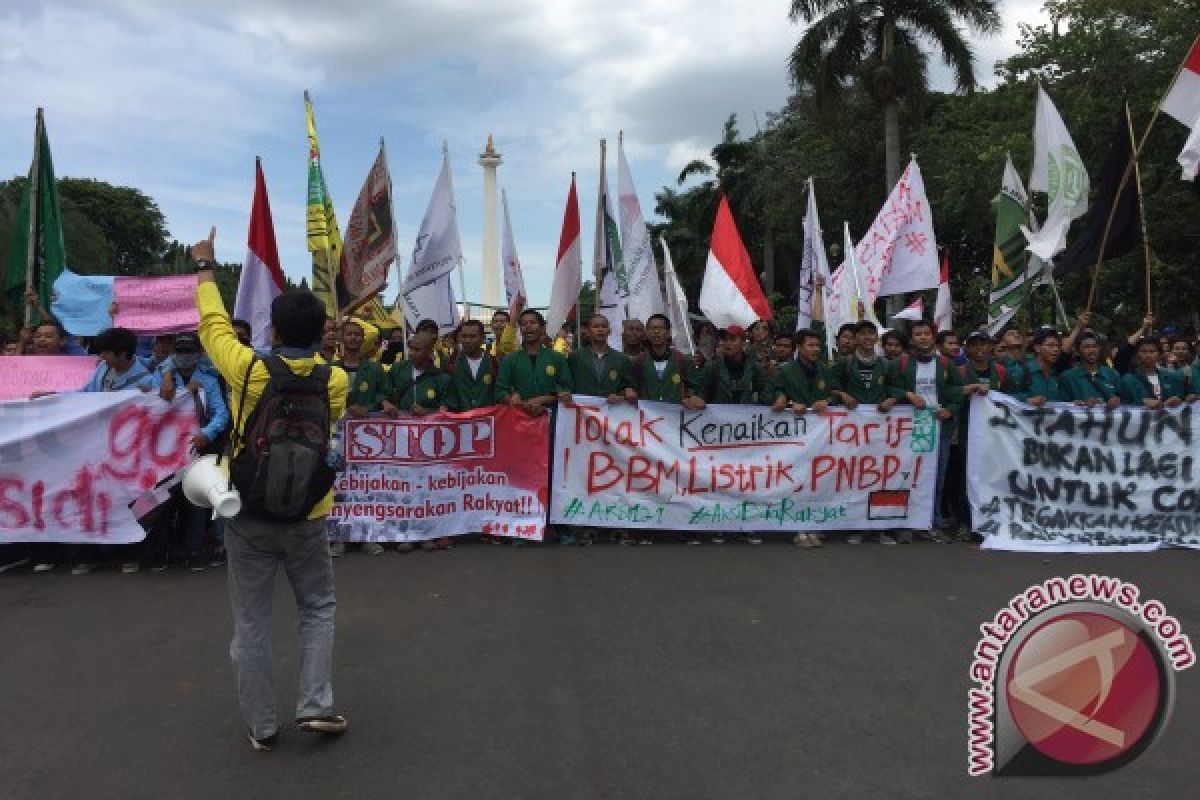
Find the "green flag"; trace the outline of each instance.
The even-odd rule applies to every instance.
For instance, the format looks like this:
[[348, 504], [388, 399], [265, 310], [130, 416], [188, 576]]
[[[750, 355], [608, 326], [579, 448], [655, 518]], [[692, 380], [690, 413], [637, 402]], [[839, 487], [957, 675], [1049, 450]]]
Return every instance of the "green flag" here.
[[1026, 192], [1010, 158], [1006, 162], [1000, 195], [995, 199], [996, 223], [988, 314], [988, 331], [996, 335], [1014, 316], [1021, 305], [1027, 292], [1035, 285], [1039, 285], [1045, 281], [1042, 262], [1027, 252], [1027, 241], [1020, 228], [1025, 222]]
[[28, 284], [36, 289], [43, 307], [48, 309], [51, 304], [51, 289], [66, 265], [61, 210], [49, 144], [41, 109], [37, 109], [35, 147], [29, 177], [23, 189], [7, 256], [7, 268], [4, 290], [10, 308], [20, 319], [25, 305], [24, 295]]

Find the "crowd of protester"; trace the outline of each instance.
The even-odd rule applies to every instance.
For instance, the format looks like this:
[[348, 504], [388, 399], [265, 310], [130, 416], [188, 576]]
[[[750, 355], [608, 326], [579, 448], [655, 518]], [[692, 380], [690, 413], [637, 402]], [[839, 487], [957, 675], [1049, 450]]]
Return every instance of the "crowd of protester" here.
[[[820, 413], [830, 406], [872, 407], [886, 413], [899, 404], [933, 411], [941, 426], [933, 529], [874, 533], [880, 544], [908, 543], [915, 535], [934, 541], [969, 540], [971, 527], [966, 492], [966, 447], [970, 396], [1001, 391], [1027, 403], [1068, 402], [1084, 406], [1175, 407], [1200, 395], [1196, 341], [1169, 328], [1156, 331], [1149, 316], [1141, 329], [1123, 338], [1105, 337], [1090, 329], [1084, 312], [1069, 333], [1045, 326], [1028, 333], [1012, 326], [997, 338], [976, 329], [960, 339], [923, 321], [881, 334], [872, 322], [849, 323], [837, 329], [832, 353], [827, 353], [820, 322], [812, 329], [782, 330], [765, 321], [718, 330], [705, 321], [695, 332], [695, 354], [684, 354], [674, 347], [670, 320], [663, 315], [623, 322], [619, 350], [610, 346], [610, 320], [598, 313], [578, 327], [578, 341], [565, 329], [552, 338], [539, 311], [525, 310], [514, 321], [506, 311], [496, 311], [489, 323], [466, 319], [450, 335], [442, 335], [434, 321], [422, 320], [406, 342], [402, 329], [383, 330], [355, 317], [327, 322], [311, 353], [347, 373], [349, 389], [346, 414], [422, 415], [509, 403], [532, 415], [551, 414], [574, 394], [604, 397], [613, 403], [653, 400], [701, 410], [709, 403], [757, 405], [792, 414]], [[100, 360], [82, 393], [138, 389], [172, 400], [182, 392], [195, 396], [198, 429], [191, 445], [199, 455], [225, 449], [230, 421], [227, 387], [204, 352], [196, 332], [146, 338], [114, 327], [87, 341], [76, 341], [43, 309], [37, 309], [41, 321], [3, 343], [5, 356], [95, 354]], [[148, 535], [141, 544], [108, 546], [44, 544], [0, 546], [0, 573], [28, 566], [41, 574], [68, 565], [73, 574], [86, 574], [103, 564], [117, 564], [122, 572], [162, 571], [177, 563], [195, 572], [224, 564], [222, 525], [179, 495], [147, 525]], [[652, 544], [654, 532], [560, 527], [552, 537], [562, 544], [588, 544], [605, 537], [622, 544]], [[803, 548], [821, 546], [822, 535], [800, 532], [792, 541]], [[241, 344], [251, 344], [250, 325], [235, 319], [232, 326]], [[360, 546], [370, 556], [385, 553], [385, 544], [373, 540]], [[330, 547], [335, 557], [344, 555], [348, 546], [335, 535]], [[427, 551], [448, 548], [448, 539], [421, 542]], [[724, 543], [727, 535], [715, 531], [704, 538], [715, 545]], [[846, 542], [859, 545], [865, 534], [846, 531]], [[761, 535], [751, 532], [738, 537], [751, 544], [762, 543]], [[703, 543], [697, 532], [679, 534], [689, 544]], [[415, 549], [412, 543], [391, 545], [401, 553]]]

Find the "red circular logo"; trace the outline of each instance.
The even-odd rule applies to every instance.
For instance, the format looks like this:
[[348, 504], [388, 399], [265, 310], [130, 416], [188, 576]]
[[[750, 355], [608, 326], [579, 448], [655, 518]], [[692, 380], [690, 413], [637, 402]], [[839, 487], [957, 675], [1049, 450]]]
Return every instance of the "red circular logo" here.
[[1023, 640], [1010, 662], [1005, 685], [1011, 718], [1027, 742], [1050, 759], [1071, 765], [1097, 765], [1120, 757], [1140, 745], [1158, 719], [1164, 691], [1160, 665], [1150, 643], [1123, 622], [1100, 612], [1082, 611], [1062, 614], [1041, 624]]

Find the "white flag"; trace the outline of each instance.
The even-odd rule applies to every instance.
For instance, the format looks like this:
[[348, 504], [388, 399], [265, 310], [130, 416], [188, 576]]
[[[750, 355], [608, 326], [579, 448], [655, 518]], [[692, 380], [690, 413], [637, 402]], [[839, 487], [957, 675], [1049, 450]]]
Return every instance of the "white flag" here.
[[858, 322], [865, 315], [879, 330], [883, 327], [876, 318], [872, 302], [864, 293], [862, 272], [859, 266], [855, 247], [849, 232], [848, 223], [844, 223], [844, 238], [843, 249], [849, 256], [829, 279], [824, 300], [826, 340], [828, 351], [831, 357], [836, 354], [836, 339], [838, 330], [845, 324]]
[[1200, 176], [1200, 118], [1197, 118], [1192, 127], [1191, 132], [1178, 158], [1178, 162], [1182, 168], [1182, 176], [1184, 180], [1194, 180]]
[[820, 274], [827, 282], [830, 276], [826, 252], [822, 239], [812, 177], [808, 181], [808, 196], [807, 207], [803, 223], [803, 239], [802, 258], [798, 280], [797, 309], [796, 330], [811, 328], [812, 323], [812, 308], [815, 279]]
[[594, 243], [594, 270], [598, 296], [596, 312], [602, 314], [608, 319], [610, 326], [609, 346], [616, 350], [622, 350], [622, 322], [627, 318], [626, 301], [628, 294], [628, 284], [623, 285], [625, 277], [619, 233], [613, 216], [607, 189], [605, 158], [605, 143], [601, 141], [601, 159]]
[[1023, 226], [1022, 231], [1029, 243], [1028, 250], [1047, 262], [1065, 248], [1067, 231], [1072, 221], [1087, 212], [1090, 185], [1088, 175], [1073, 141], [1053, 103], [1043, 89], [1039, 86], [1034, 129], [1034, 162], [1030, 189], [1045, 192], [1049, 199], [1047, 216], [1040, 230], [1035, 232]]
[[628, 318], [644, 321], [652, 314], [664, 312], [664, 301], [654, 260], [651, 241], [623, 149], [623, 136], [618, 143], [618, 200], [623, 259], [628, 283], [628, 297], [626, 303], [626, 311]]
[[418, 233], [408, 274], [402, 290], [406, 320], [412, 328], [422, 319], [432, 319], [438, 323], [441, 333], [451, 332], [458, 324], [459, 317], [451, 280], [452, 272], [463, 261], [448, 154], [444, 146], [442, 166]]
[[932, 216], [919, 167], [914, 158], [905, 169], [885, 204], [855, 250], [859, 264], [861, 298], [868, 307], [879, 297], [936, 288], [939, 282], [939, 268]]
[[891, 319], [895, 320], [918, 321], [924, 318], [924, 308], [922, 298], [918, 298], [903, 309], [903, 310], [892, 315]]
[[518, 314], [524, 306], [527, 298], [522, 271], [513, 236], [506, 192], [502, 190], [502, 201], [504, 218], [503, 223], [502, 259], [503, 263], [506, 298], [509, 309], [510, 316], [515, 320]]
[[937, 290], [933, 323], [936, 332], [952, 331], [953, 325], [952, 299], [948, 280], [949, 266], [948, 250], [944, 255], [941, 269], [940, 282]]
[[667, 303], [666, 315], [670, 319], [674, 346], [682, 352], [689, 355], [695, 352], [688, 309], [688, 300], [675, 272], [672, 258], [665, 238], [659, 236], [664, 258], [664, 275], [666, 283]]

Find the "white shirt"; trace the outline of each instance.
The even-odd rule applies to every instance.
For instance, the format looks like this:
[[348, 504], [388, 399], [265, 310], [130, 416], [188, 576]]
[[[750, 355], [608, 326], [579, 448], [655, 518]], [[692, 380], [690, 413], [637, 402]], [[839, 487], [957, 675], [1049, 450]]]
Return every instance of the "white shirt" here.
[[937, 361], [934, 357], [927, 363], [922, 363], [919, 359], [916, 363], [915, 384], [915, 393], [921, 396], [925, 401], [928, 408], [938, 408], [936, 377]]
[[655, 359], [653, 362], [658, 378], [662, 379], [670, 359], [665, 359], [661, 361]]
[[1159, 377], [1157, 373], [1145, 375], [1151, 386], [1155, 399], [1162, 400], [1162, 389]]
[[477, 378], [478, 374], [483, 358], [482, 354], [480, 357], [473, 359], [469, 357], [466, 357], [472, 378]]

